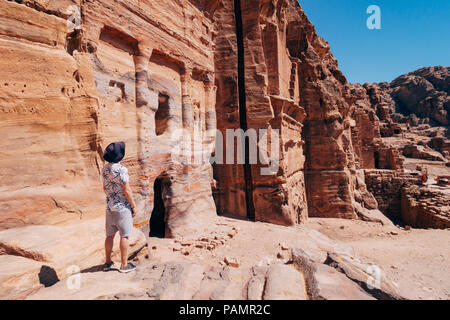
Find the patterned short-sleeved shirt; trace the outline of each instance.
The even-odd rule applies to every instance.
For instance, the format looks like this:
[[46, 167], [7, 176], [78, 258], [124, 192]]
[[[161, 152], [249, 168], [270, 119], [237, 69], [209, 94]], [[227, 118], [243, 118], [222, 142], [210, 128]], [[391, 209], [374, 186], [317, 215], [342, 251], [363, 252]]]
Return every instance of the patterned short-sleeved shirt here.
[[129, 182], [129, 176], [127, 168], [122, 165], [118, 163], [109, 163], [104, 166], [102, 173], [103, 177], [103, 183], [107, 198], [106, 197], [107, 209], [112, 210], [119, 210], [125, 206], [129, 208], [130, 206], [126, 198], [122, 188], [122, 184]]

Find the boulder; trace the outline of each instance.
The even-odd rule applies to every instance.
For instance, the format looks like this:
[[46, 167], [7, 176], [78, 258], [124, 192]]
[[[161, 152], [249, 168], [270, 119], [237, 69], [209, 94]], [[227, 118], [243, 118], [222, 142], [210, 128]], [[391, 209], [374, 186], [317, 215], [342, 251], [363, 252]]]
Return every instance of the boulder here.
[[445, 161], [445, 159], [442, 155], [442, 154], [427, 147], [414, 144], [406, 145], [403, 149], [403, 154], [407, 157], [427, 160], [436, 161]]
[[[57, 281], [64, 279], [71, 275], [74, 270], [85, 270], [104, 263], [104, 241], [105, 237], [104, 224], [104, 217], [66, 226], [48, 226], [44, 225], [30, 226], [5, 230], [0, 232], [0, 255], [4, 260], [4, 268], [14, 258], [4, 258], [13, 256], [21, 259], [31, 266], [39, 267], [39, 272], [30, 271], [30, 277], [37, 277], [42, 266], [45, 274], [41, 280], [45, 284], [53, 284]], [[146, 238], [144, 234], [134, 227], [129, 239], [130, 247], [129, 255], [132, 256], [146, 245]], [[119, 240], [120, 235], [116, 234], [113, 257], [116, 261], [120, 259]], [[15, 275], [12, 270], [10, 283], [17, 277], [21, 277], [24, 269], [20, 268]], [[29, 288], [35, 287], [35, 282], [29, 282]], [[11, 264], [10, 270], [15, 269]]]
[[270, 266], [267, 272], [266, 281], [263, 296], [263, 300], [307, 300], [307, 295], [305, 283], [303, 275], [292, 265], [275, 264]]
[[376, 299], [366, 292], [356, 283], [343, 274], [336, 270], [336, 269], [324, 264], [314, 262], [307, 253], [300, 249], [297, 248], [293, 250], [293, 262], [302, 271], [305, 276], [308, 293], [310, 299], [315, 300], [373, 300]]
[[326, 264], [333, 267], [342, 272], [350, 279], [357, 283], [362, 288], [372, 296], [380, 300], [403, 300], [406, 299], [399, 294], [394, 283], [388, 279], [386, 277], [382, 269], [378, 266], [374, 264], [366, 264], [361, 262], [353, 257], [329, 252]]

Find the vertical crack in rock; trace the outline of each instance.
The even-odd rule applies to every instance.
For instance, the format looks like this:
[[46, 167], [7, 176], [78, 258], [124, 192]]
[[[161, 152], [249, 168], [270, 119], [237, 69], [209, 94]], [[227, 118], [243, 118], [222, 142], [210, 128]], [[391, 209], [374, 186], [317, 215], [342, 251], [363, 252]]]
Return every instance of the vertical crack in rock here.
[[[240, 0], [234, 0], [234, 6], [236, 30], [236, 34], [238, 53], [238, 82], [239, 104], [239, 117], [241, 129], [245, 131], [248, 129], [247, 122], [246, 97], [245, 82], [245, 66], [244, 53], [243, 30], [241, 6]], [[245, 145], [245, 152], [244, 167], [245, 195], [246, 203], [247, 217], [253, 221], [255, 218], [255, 212], [253, 200], [253, 190], [251, 168], [249, 161], [249, 140], [243, 137]]]

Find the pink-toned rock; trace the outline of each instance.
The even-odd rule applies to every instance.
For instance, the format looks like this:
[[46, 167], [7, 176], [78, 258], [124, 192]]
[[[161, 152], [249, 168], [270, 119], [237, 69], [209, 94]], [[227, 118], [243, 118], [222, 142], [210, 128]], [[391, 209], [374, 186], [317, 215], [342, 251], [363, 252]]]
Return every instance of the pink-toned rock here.
[[[28, 291], [35, 288], [39, 280], [48, 286], [59, 280], [65, 279], [73, 273], [73, 269], [83, 270], [104, 264], [104, 217], [68, 226], [51, 226], [45, 225], [24, 227], [5, 230], [0, 232], [0, 256], [2, 260], [2, 270], [10, 270], [7, 282], [13, 285], [17, 280], [17, 287], [26, 289], [24, 277], [32, 278], [36, 277], [35, 281], [29, 281]], [[130, 256], [143, 248], [146, 244], [146, 237], [142, 232], [134, 228], [129, 238], [130, 248], [129, 252]], [[116, 235], [113, 257], [117, 262], [120, 258], [119, 243], [119, 234]], [[44, 280], [38, 278], [42, 270]], [[17, 290], [16, 294], [20, 297], [21, 290]], [[9, 294], [8, 298], [14, 298], [14, 295]], [[20, 265], [27, 266], [24, 270]], [[45, 268], [36, 272], [34, 270], [40, 269]]]
[[307, 300], [306, 286], [304, 280], [303, 275], [291, 265], [276, 264], [270, 266], [267, 272], [266, 281], [263, 297], [264, 300]]
[[0, 290], [0, 299], [22, 299], [35, 291], [45, 286], [41, 282], [39, 276], [44, 265], [44, 263], [18, 256], [10, 255], [0, 255], [0, 280], [2, 284]]

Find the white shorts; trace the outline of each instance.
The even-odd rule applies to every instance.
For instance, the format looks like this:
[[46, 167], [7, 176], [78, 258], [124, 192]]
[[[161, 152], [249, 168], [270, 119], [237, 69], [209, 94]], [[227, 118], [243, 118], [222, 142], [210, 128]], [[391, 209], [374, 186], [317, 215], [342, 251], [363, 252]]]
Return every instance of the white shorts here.
[[106, 225], [105, 223], [106, 230], [106, 236], [110, 237], [115, 235], [118, 230], [120, 235], [123, 238], [129, 237], [131, 233], [133, 226], [133, 222], [132, 213], [130, 209], [124, 206], [117, 209], [106, 209]]

